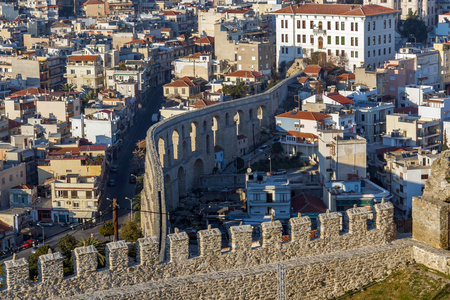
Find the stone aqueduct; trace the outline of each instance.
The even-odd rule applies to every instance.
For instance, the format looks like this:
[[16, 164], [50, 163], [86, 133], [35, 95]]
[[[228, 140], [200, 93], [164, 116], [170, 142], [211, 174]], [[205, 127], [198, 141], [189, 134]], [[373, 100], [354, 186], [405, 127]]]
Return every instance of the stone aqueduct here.
[[[166, 234], [166, 213], [178, 206], [179, 196], [185, 196], [187, 192], [198, 184], [200, 175], [211, 173], [214, 167], [214, 147], [217, 145], [224, 149], [225, 162], [228, 163], [233, 161], [238, 152], [237, 136], [242, 134], [248, 137], [248, 145], [250, 149], [261, 140], [261, 133], [273, 126], [274, 116], [279, 106], [287, 96], [289, 84], [293, 83], [298, 74], [284, 80], [269, 90], [263, 93], [215, 105], [169, 118], [152, 126], [148, 131], [146, 139], [147, 149], [145, 164], [146, 171], [142, 199], [142, 230], [150, 236], [157, 236], [161, 242], [161, 250], [165, 247], [163, 238]], [[160, 251], [162, 256], [165, 251]]]

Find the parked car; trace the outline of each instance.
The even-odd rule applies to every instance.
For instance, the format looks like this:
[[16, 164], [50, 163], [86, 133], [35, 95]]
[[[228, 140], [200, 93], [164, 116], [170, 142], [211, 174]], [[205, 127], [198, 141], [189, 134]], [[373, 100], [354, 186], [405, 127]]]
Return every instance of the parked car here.
[[34, 246], [32, 250], [32, 254], [34, 254], [39, 247], [43, 246], [43, 244], [39, 244], [35, 246]]
[[191, 239], [196, 239], [197, 237], [197, 230], [193, 229], [195, 228], [187, 227], [189, 228], [185, 228], [187, 229], [185, 230], [190, 240]]
[[70, 226], [71, 229], [74, 230], [80, 228], [82, 228], [82, 224], [78, 223], [72, 223]]
[[280, 141], [280, 137], [278, 136], [279, 137], [275, 137], [273, 140], [273, 142], [279, 142]]
[[38, 242], [34, 239], [30, 239], [26, 241], [18, 248], [21, 249], [27, 249], [32, 247]]
[[112, 187], [116, 185], [116, 184], [114, 179], [109, 179], [107, 185]]
[[132, 184], [136, 184], [136, 177], [132, 175], [130, 175], [129, 179], [129, 183]]
[[118, 166], [116, 165], [112, 165], [110, 169], [111, 173], [116, 173], [118, 170]]
[[51, 227], [55, 225], [53, 223], [48, 221], [43, 220], [38, 222], [37, 221], [37, 225], [43, 227]]
[[280, 169], [272, 173], [275, 175], [283, 175], [287, 173], [288, 172], [284, 169]]
[[266, 151], [264, 150], [271, 148], [267, 145], [265, 145], [261, 146], [258, 150], [259, 152]]

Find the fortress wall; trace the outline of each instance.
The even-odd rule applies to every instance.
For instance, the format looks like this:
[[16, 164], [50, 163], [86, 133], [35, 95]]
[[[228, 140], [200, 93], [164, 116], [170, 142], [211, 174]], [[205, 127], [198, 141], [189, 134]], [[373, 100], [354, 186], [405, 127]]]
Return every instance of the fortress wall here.
[[[347, 214], [351, 231], [341, 232], [342, 214], [328, 213], [319, 216], [321, 231], [326, 234], [310, 240], [311, 224], [309, 217], [298, 217], [290, 220], [291, 240], [287, 242], [281, 242], [282, 227], [279, 221], [262, 223], [261, 246], [252, 245], [252, 225], [234, 226], [230, 228], [231, 248], [221, 249], [221, 232], [216, 228], [209, 228], [198, 232], [200, 256], [190, 258], [189, 247], [189, 239], [186, 233], [176, 231], [168, 236], [169, 254], [168, 260], [158, 264], [159, 243], [156, 237], [142, 238], [138, 240], [138, 263], [129, 265], [126, 244], [122, 241], [107, 244], [107, 268], [97, 270], [96, 249], [92, 246], [76, 248], [73, 253], [76, 274], [62, 279], [62, 257], [58, 254], [51, 254], [41, 257], [39, 263], [41, 282], [28, 283], [28, 263], [25, 259], [6, 261], [4, 269], [6, 278], [7, 288], [0, 291], [0, 299], [13, 299], [17, 298], [38, 299], [56, 297], [65, 298], [81, 294], [91, 294], [99, 290], [107, 290], [113, 288], [123, 288], [143, 283], [150, 284], [186, 276], [190, 277], [202, 274], [219, 274], [257, 267], [268, 268], [267, 276], [273, 272], [273, 267], [263, 265], [274, 265], [287, 260], [307, 257], [306, 261], [315, 261], [315, 256], [329, 254], [337, 259], [347, 259], [346, 252], [354, 249], [355, 255], [359, 253], [365, 257], [366, 251], [364, 247], [384, 246], [392, 241], [393, 216], [394, 208], [390, 202], [375, 204], [377, 228], [367, 231], [367, 211], [356, 208], [348, 209]], [[321, 278], [332, 271], [311, 266], [304, 270]], [[362, 264], [357, 267], [369, 273], [364, 282], [379, 276], [372, 270], [373, 264], [367, 264], [365, 268]], [[385, 271], [387, 266], [391, 267], [397, 264], [388, 259], [385, 263], [381, 254], [379, 259]], [[288, 271], [285, 276], [294, 277], [304, 272], [301, 268], [292, 275]], [[346, 271], [339, 272], [339, 263], [335, 270], [337, 278], [341, 278]], [[263, 282], [266, 275], [260, 272], [255, 275]], [[309, 288], [309, 280], [301, 283]], [[234, 277], [234, 281], [242, 280]], [[361, 258], [362, 263], [366, 258]]]

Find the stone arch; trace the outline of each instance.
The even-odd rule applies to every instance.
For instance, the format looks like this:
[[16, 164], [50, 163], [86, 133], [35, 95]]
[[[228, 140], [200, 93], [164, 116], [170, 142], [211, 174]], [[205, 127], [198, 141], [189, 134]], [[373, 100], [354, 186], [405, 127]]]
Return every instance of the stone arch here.
[[160, 162], [162, 167], [164, 168], [165, 166], [165, 141], [161, 136], [158, 141], [158, 150]]
[[186, 194], [186, 177], [185, 170], [181, 165], [178, 170], [177, 178], [178, 180], [178, 191], [179, 197], [184, 197]]
[[196, 122], [192, 122], [190, 126], [190, 130], [191, 146], [191, 150], [194, 151], [192, 152], [200, 150], [197, 148], [199, 147], [198, 142], [198, 123]]
[[182, 157], [183, 159], [187, 159], [188, 157], [188, 149], [187, 142], [185, 141], [183, 141], [182, 146]]
[[200, 185], [200, 181], [199, 183], [200, 176], [204, 174], [204, 165], [203, 160], [199, 158], [199, 159], [196, 160], [193, 167], [193, 185], [191, 186], [195, 187]]
[[204, 132], [208, 131], [207, 125], [207, 121], [205, 119], [203, 122], [203, 129], [202, 127], [203, 131]]
[[174, 161], [179, 159], [179, 143], [180, 139], [179, 138], [179, 134], [177, 130], [175, 128], [172, 133], [172, 141], [173, 153], [173, 157]]
[[210, 138], [208, 133], [205, 138], [205, 142], [206, 152], [208, 155], [210, 152]]
[[239, 110], [235, 112], [235, 114], [233, 119], [236, 126], [236, 135], [238, 135], [243, 134], [243, 130], [244, 124], [243, 125], [244, 119], [244, 115], [243, 111]]
[[215, 146], [219, 143], [218, 139], [219, 140], [218, 136], [220, 127], [220, 119], [218, 116], [214, 116], [212, 120], [212, 126], [211, 128], [213, 132], [213, 145]]
[[170, 176], [167, 174], [166, 174], [164, 182], [165, 195], [166, 203], [169, 204], [170, 209], [171, 209], [175, 206], [174, 205], [172, 197], [173, 193], [172, 192], [172, 184]]
[[270, 125], [270, 121], [267, 109], [264, 105], [262, 105], [258, 107], [257, 117], [259, 120], [259, 122], [261, 127], [267, 127]]

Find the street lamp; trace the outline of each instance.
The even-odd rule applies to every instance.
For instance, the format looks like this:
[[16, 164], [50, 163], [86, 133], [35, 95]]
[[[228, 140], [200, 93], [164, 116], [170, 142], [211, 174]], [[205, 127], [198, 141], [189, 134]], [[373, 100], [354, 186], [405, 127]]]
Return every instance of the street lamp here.
[[269, 158], [269, 163], [270, 167], [269, 172], [272, 173], [271, 159], [271, 155], [269, 155], [268, 160]]
[[133, 208], [132, 206], [133, 200], [127, 197], [125, 197], [125, 199], [130, 201], [130, 207], [131, 211], [130, 216], [130, 221], [132, 221], [133, 217]]
[[416, 44], [416, 36], [415, 38], [414, 34], [410, 34], [410, 38], [414, 38], [415, 42], [415, 46]]

